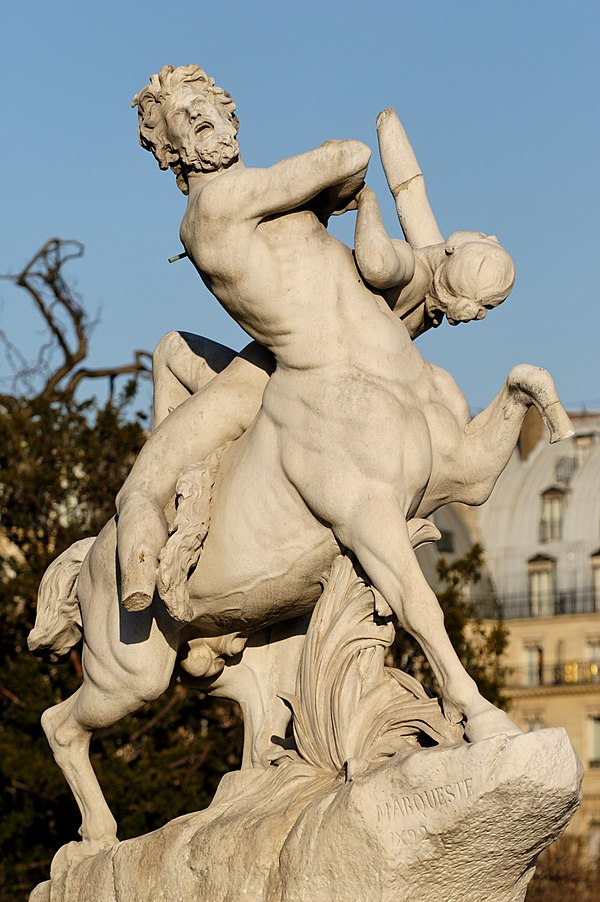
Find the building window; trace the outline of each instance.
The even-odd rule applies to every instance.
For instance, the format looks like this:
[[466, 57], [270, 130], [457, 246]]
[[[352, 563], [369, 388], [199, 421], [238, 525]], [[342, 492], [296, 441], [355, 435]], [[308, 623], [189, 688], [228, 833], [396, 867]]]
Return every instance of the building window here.
[[545, 723], [543, 716], [540, 714], [533, 714], [526, 717], [524, 721], [525, 727], [525, 732], [532, 732], [537, 730], [544, 729]]
[[542, 498], [541, 516], [539, 526], [539, 541], [542, 543], [553, 541], [561, 541], [563, 532], [563, 523], [565, 496], [563, 490], [556, 488], [552, 488], [543, 493]]
[[596, 611], [600, 611], [600, 550], [593, 554], [591, 558], [592, 570], [593, 605], [593, 609]]
[[555, 569], [555, 560], [548, 558], [538, 557], [528, 561], [530, 606], [531, 616], [546, 616], [555, 614], [555, 596], [556, 592]]
[[587, 662], [585, 666], [585, 670], [586, 682], [591, 682], [596, 683], [600, 682], [600, 639], [594, 638], [587, 641]]
[[576, 660], [574, 661], [567, 661], [562, 668], [562, 676], [561, 683], [572, 684], [583, 682], [585, 677], [585, 666]]
[[600, 716], [595, 716], [590, 718], [591, 724], [591, 741], [590, 745], [591, 749], [590, 760], [590, 767], [596, 768], [600, 768]]
[[455, 549], [454, 536], [451, 531], [441, 530], [441, 538], [437, 542], [438, 551], [442, 553], [453, 553]]
[[591, 451], [594, 443], [594, 436], [591, 434], [580, 434], [574, 438], [578, 465], [581, 465], [585, 460]]
[[578, 467], [578, 458], [573, 456], [562, 456], [556, 461], [555, 468], [555, 479], [558, 483], [569, 484]]
[[591, 864], [596, 864], [600, 862], [600, 822], [592, 821], [589, 827], [588, 842], [589, 856]]
[[541, 685], [543, 682], [543, 652], [542, 647], [535, 645], [525, 647], [525, 671], [526, 685], [531, 686]]

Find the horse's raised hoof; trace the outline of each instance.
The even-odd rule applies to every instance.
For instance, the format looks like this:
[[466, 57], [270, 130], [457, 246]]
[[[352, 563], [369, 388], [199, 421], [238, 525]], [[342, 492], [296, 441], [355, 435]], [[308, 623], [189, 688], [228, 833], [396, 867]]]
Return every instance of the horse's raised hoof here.
[[550, 443], [556, 443], [573, 436], [575, 432], [569, 417], [560, 401], [555, 401], [544, 410], [544, 419], [550, 432]]
[[51, 879], [55, 879], [68, 870], [73, 865], [80, 861], [111, 848], [119, 842], [116, 837], [111, 839], [72, 841], [62, 846], [57, 852], [53, 858], [51, 863], [50, 872]]
[[555, 443], [574, 435], [573, 426], [567, 413], [560, 400], [551, 376], [545, 369], [527, 364], [518, 364], [512, 368], [509, 374], [508, 382], [511, 387], [524, 395], [529, 399], [529, 403], [533, 403], [543, 419], [550, 433], [550, 443]]

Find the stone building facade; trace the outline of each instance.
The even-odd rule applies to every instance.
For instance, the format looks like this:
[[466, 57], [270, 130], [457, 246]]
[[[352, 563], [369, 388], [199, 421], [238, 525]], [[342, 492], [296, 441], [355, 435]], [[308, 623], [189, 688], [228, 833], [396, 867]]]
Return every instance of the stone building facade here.
[[477, 537], [484, 547], [487, 567], [510, 634], [507, 661], [509, 666], [508, 693], [511, 703], [511, 716], [526, 730], [560, 726], [565, 727], [585, 767], [583, 805], [573, 824], [573, 829], [588, 834], [592, 855], [600, 854], [600, 414], [572, 414], [575, 436], [555, 445], [548, 445], [547, 432], [535, 410], [530, 410], [523, 426], [519, 446], [488, 501], [477, 512]]

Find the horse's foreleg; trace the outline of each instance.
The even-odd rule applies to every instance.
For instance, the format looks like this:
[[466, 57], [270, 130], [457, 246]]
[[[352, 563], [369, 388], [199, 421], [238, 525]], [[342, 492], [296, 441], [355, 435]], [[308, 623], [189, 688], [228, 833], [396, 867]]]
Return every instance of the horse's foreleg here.
[[487, 500], [499, 476], [507, 464], [518, 440], [524, 417], [529, 407], [535, 406], [549, 429], [551, 443], [559, 441], [573, 434], [572, 424], [561, 402], [550, 374], [542, 368], [521, 363], [512, 369], [503, 388], [492, 402], [465, 426], [462, 453], [456, 455], [455, 466], [456, 472], [451, 474], [452, 482], [459, 485], [461, 489], [447, 499], [477, 505]]
[[[51, 874], [55, 876], [67, 868], [72, 861], [109, 847], [117, 842], [116, 823], [105, 800], [89, 758], [89, 747], [92, 730], [81, 722], [76, 709], [85, 687], [81, 686], [70, 698], [43, 712], [41, 721], [56, 762], [61, 769], [73, 793], [82, 817], [80, 832], [83, 843], [71, 842], [59, 850], [52, 863]], [[111, 722], [119, 718], [117, 714]]]
[[[89, 758], [89, 743], [94, 731], [112, 725], [125, 716], [138, 710], [147, 702], [160, 696], [168, 688], [175, 661], [176, 649], [156, 630], [153, 634], [154, 641], [143, 643], [147, 655], [137, 655], [137, 660], [132, 656], [128, 670], [123, 669], [114, 658], [91, 658], [86, 664], [84, 652], [85, 682], [71, 697], [46, 711], [42, 716], [42, 724], [57, 763], [61, 769], [72, 791], [81, 813], [82, 823], [79, 831], [83, 841], [69, 843], [58, 851], [52, 865], [53, 876], [66, 869], [71, 862], [90, 855], [117, 842], [116, 823], [102, 792]], [[88, 670], [91, 666], [93, 678]]]

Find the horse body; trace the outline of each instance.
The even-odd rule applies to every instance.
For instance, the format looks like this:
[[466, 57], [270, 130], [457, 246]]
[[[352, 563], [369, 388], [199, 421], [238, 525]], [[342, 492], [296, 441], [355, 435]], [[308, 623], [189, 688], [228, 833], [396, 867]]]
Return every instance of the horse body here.
[[330, 530], [316, 520], [277, 466], [276, 448], [265, 447], [261, 425], [257, 420], [244, 435], [226, 449], [223, 455], [211, 503], [210, 526], [198, 565], [191, 575], [188, 588], [194, 611], [194, 628], [205, 635], [214, 635], [241, 630], [251, 630], [310, 611], [320, 595], [322, 578], [327, 575], [332, 559], [340, 550]]
[[[188, 589], [194, 612], [194, 627], [200, 635], [214, 636], [239, 630], [247, 631], [309, 612], [313, 608], [340, 544], [327, 521], [327, 512], [318, 510], [321, 498], [351, 496], [347, 484], [355, 478], [352, 466], [375, 479], [392, 483], [407, 519], [428, 517], [439, 505], [439, 486], [456, 501], [465, 484], [461, 473], [453, 480], [469, 413], [465, 400], [450, 375], [426, 362], [410, 342], [409, 347], [420, 362], [421, 381], [415, 386], [387, 372], [384, 379], [347, 366], [324, 373], [275, 372], [265, 391], [263, 406], [251, 428], [223, 453], [211, 503], [210, 526], [198, 564], [190, 576]], [[304, 440], [294, 442], [293, 453], [310, 472], [315, 500], [311, 508], [306, 504], [304, 485], [295, 486], [290, 472], [295, 462], [282, 454], [280, 437], [291, 426]], [[346, 436], [346, 455], [334, 461], [335, 471], [330, 473], [320, 446], [340, 447]], [[311, 402], [318, 381], [317, 411], [327, 409], [330, 415], [324, 429], [321, 415], [313, 413]]]
[[[245, 766], [263, 763], [273, 735], [284, 735], [287, 712], [274, 691], [293, 692], [303, 628], [291, 625], [289, 641], [284, 624], [274, 645], [269, 630], [279, 622], [302, 617], [315, 606], [322, 582], [340, 548], [356, 551], [330, 516], [336, 505], [340, 518], [362, 522], [365, 552], [356, 557], [386, 601], [390, 598], [373, 577], [381, 560], [404, 575], [401, 624], [416, 635], [428, 656], [443, 667], [460, 666], [445, 633], [438, 604], [423, 578], [410, 545], [397, 548], [386, 539], [401, 534], [388, 528], [393, 514], [386, 492], [406, 518], [425, 517], [446, 501], [483, 502], [512, 454], [527, 407], [534, 403], [545, 418], [555, 440], [568, 434], [569, 423], [548, 373], [532, 366], [515, 367], [495, 401], [472, 421], [465, 400], [450, 376], [421, 360], [419, 381], [408, 386], [342, 369], [293, 379], [285, 372], [271, 376], [280, 402], [272, 406], [268, 385], [262, 410], [246, 433], [224, 450], [212, 497], [210, 526], [198, 563], [188, 582], [194, 620], [184, 624], [171, 617], [157, 594], [148, 610], [131, 613], [120, 606], [115, 521], [107, 523], [85, 558], [75, 587], [83, 625], [83, 685], [72, 697], [43, 713], [42, 722], [55, 756], [73, 790], [82, 812], [82, 844], [71, 844], [55, 858], [55, 873], [74, 855], [86, 855], [116, 842], [116, 826], [88, 760], [90, 733], [138, 709], [167, 689], [183, 647], [193, 656], [195, 643], [213, 642], [220, 653], [219, 668], [205, 670], [204, 689], [239, 700], [246, 718]], [[475, 703], [453, 709], [450, 695], [449, 716], [466, 716], [472, 738], [515, 729], [505, 714], [483, 700], [474, 688]], [[344, 424], [348, 441], [337, 463], [330, 453], [320, 470], [319, 443], [341, 441]], [[356, 510], [352, 489], [358, 467], [374, 490]], [[329, 407], [332, 420], [324, 426], [316, 421], [310, 394], [318, 391], [318, 408]], [[372, 539], [382, 556], [371, 566], [368, 543]]]

